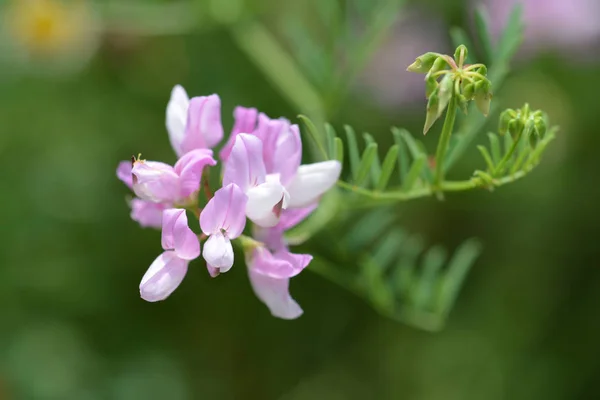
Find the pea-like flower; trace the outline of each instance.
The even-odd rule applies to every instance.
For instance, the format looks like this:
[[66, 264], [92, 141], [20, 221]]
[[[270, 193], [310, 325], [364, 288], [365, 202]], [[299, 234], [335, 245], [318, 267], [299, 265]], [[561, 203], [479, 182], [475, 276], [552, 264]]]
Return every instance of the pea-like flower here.
[[203, 170], [205, 166], [213, 166], [217, 163], [212, 157], [212, 151], [207, 149], [197, 149], [185, 154], [173, 167], [165, 163], [154, 161], [134, 160], [132, 170], [132, 185], [134, 193], [141, 199], [156, 203], [169, 203], [174, 204], [186, 202], [188, 197], [199, 190]]
[[142, 279], [140, 286], [140, 295], [145, 301], [154, 302], [164, 300], [181, 284], [187, 272], [189, 262], [200, 255], [200, 244], [198, 238], [189, 227], [187, 217], [184, 209], [167, 209], [162, 214], [162, 236], [161, 241], [164, 252], [155, 259]]
[[233, 266], [234, 260], [233, 249], [230, 240], [235, 239], [241, 235], [246, 224], [245, 210], [247, 201], [247, 197], [237, 185], [233, 184], [229, 185], [218, 190], [203, 210], [200, 216], [200, 225], [203, 233], [209, 237], [204, 246], [203, 256], [212, 275], [226, 272]]
[[[130, 201], [131, 217], [143, 226], [162, 227], [162, 245], [164, 252], [151, 264], [140, 285], [141, 298], [151, 302], [165, 299], [177, 288], [186, 275], [189, 262], [202, 254], [210, 275], [214, 277], [230, 270], [234, 264], [233, 240], [239, 242], [244, 251], [250, 283], [256, 295], [276, 317], [292, 320], [304, 312], [289, 292], [290, 279], [302, 272], [312, 260], [312, 255], [291, 253], [285, 239], [285, 232], [300, 222], [317, 208], [320, 197], [335, 185], [341, 172], [341, 165], [337, 160], [301, 165], [302, 147], [299, 128], [285, 119], [272, 119], [252, 108], [238, 107], [234, 110], [235, 123], [230, 136], [219, 154], [223, 164], [222, 180], [213, 195], [210, 182], [205, 167], [217, 165], [211, 149], [221, 141], [223, 134], [220, 117], [220, 99], [215, 95], [190, 99], [183, 88], [178, 85], [173, 89], [167, 109], [166, 122], [171, 144], [179, 158], [174, 166], [162, 162], [137, 159], [119, 164], [116, 175], [138, 196]], [[186, 210], [198, 215], [202, 235], [198, 236], [189, 228]], [[253, 224], [253, 238], [243, 235], [247, 217]], [[201, 253], [200, 242], [206, 239]]]
[[219, 96], [215, 94], [197, 97], [190, 99], [182, 86], [176, 85], [172, 91], [170, 100], [167, 107], [166, 116], [166, 124], [171, 144], [179, 158], [189, 152], [196, 149], [206, 149], [215, 147], [223, 138], [223, 130], [221, 122], [221, 102]]

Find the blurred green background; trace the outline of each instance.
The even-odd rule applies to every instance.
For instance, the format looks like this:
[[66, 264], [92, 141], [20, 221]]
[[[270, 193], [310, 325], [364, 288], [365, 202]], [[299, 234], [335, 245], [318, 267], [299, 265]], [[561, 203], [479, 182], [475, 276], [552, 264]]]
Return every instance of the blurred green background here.
[[[140, 152], [150, 159], [175, 162], [164, 126], [165, 108], [172, 85], [182, 83], [191, 94], [220, 94], [225, 130], [230, 130], [234, 105], [254, 106], [273, 117], [284, 116], [295, 121], [298, 111], [238, 44], [230, 27], [214, 21], [240, 13], [241, 1], [197, 3], [198, 21], [186, 13], [175, 13], [185, 24], [153, 12], [130, 12], [115, 27], [74, 50], [79, 54], [63, 66], [56, 52], [25, 61], [8, 55], [19, 37], [4, 36], [0, 81], [0, 221], [0, 399], [413, 399], [417, 400], [486, 399], [590, 399], [599, 398], [600, 360], [600, 280], [598, 240], [600, 233], [598, 169], [600, 68], [598, 35], [576, 41], [580, 46], [537, 42], [530, 36], [498, 98], [504, 107], [520, 107], [525, 101], [546, 112], [561, 129], [539, 168], [527, 178], [492, 192], [480, 191], [450, 194], [443, 203], [431, 198], [400, 205], [401, 223], [427, 238], [427, 243], [441, 243], [452, 248], [469, 236], [480, 237], [485, 251], [474, 267], [443, 332], [431, 334], [381, 317], [360, 299], [309, 271], [292, 280], [291, 291], [306, 313], [296, 321], [275, 320], [253, 294], [243, 267], [234, 268], [227, 276], [211, 280], [200, 261], [193, 263], [183, 285], [165, 302], [150, 304], [139, 299], [138, 282], [160, 250], [157, 231], [142, 229], [129, 219], [125, 186], [115, 178], [116, 163]], [[452, 51], [446, 31], [452, 24], [469, 28], [471, 3], [434, 1], [405, 5], [399, 18], [347, 94], [327, 116], [336, 127], [348, 123], [386, 141], [392, 124], [420, 132], [425, 113], [421, 82], [412, 91], [406, 65], [424, 51]], [[243, 5], [243, 20], [261, 22], [285, 45], [284, 25], [301, 9], [310, 10], [316, 2], [293, 3], [257, 0]], [[456, 172], [466, 174], [481, 160], [473, 147]], [[594, 2], [574, 1], [572, 8], [582, 12]], [[382, 96], [375, 78], [382, 80], [390, 96]], [[5, 0], [3, 14], [15, 4]], [[154, 22], [161, 26], [155, 34], [150, 30]], [[299, 49], [286, 45], [294, 57]], [[154, 7], [156, 2], [137, 3]]]

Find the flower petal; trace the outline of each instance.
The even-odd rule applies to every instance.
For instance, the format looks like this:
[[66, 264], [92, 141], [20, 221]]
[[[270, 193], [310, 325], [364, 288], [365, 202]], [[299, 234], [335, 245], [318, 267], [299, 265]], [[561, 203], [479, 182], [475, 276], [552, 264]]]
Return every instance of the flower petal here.
[[290, 123], [285, 119], [272, 119], [263, 113], [259, 113], [257, 129], [253, 134], [262, 141], [263, 147], [263, 158], [267, 172], [268, 173], [273, 173], [273, 161], [276, 150], [277, 141], [280, 135], [289, 130]]
[[260, 226], [265, 228], [274, 227], [279, 221], [281, 211], [288, 207], [289, 196], [284, 187], [279, 182], [270, 181], [251, 188], [247, 191], [248, 201], [246, 207], [246, 216], [255, 223]]
[[229, 138], [227, 142], [220, 152], [219, 155], [223, 162], [227, 161], [235, 142], [236, 138], [239, 133], [253, 133], [256, 126], [258, 111], [254, 108], [247, 108], [239, 106], [235, 108], [234, 113], [235, 123]]
[[163, 210], [168, 207], [163, 204], [151, 202], [135, 198], [131, 202], [131, 213], [130, 215], [133, 220], [139, 223], [141, 227], [148, 227], [158, 229], [160, 229], [162, 225], [162, 218]]
[[233, 265], [234, 259], [234, 255], [232, 246], [230, 240], [221, 233], [210, 235], [203, 248], [203, 256], [208, 265], [219, 270], [220, 274], [229, 271]]
[[178, 195], [179, 199], [185, 199], [200, 188], [202, 174], [205, 166], [216, 166], [216, 161], [212, 156], [212, 150], [208, 149], [196, 149], [187, 153], [178, 160], [174, 167], [175, 173], [179, 175], [180, 191]]
[[142, 199], [158, 203], [165, 202], [169, 203], [177, 200], [179, 192], [179, 178], [171, 166], [160, 162], [150, 161], [136, 161], [133, 166], [132, 170], [133, 180], [133, 189], [136, 195]]
[[296, 174], [301, 163], [302, 153], [302, 146], [299, 129], [297, 125], [288, 125], [287, 129], [281, 132], [277, 138], [274, 152], [272, 160], [272, 170], [267, 169], [267, 173], [279, 173], [281, 182], [285, 186], [291, 183]]
[[207, 269], [210, 276], [213, 278], [217, 277], [220, 273], [220, 271], [219, 269], [214, 267], [209, 264], [206, 264]]
[[132, 179], [132, 162], [130, 161], [121, 161], [118, 166], [117, 171], [117, 176], [128, 188], [132, 189], [133, 182]]
[[178, 287], [186, 275], [188, 266], [188, 261], [178, 258], [174, 252], [170, 251], [165, 251], [153, 262], [143, 277], [140, 286], [140, 294], [143, 299], [150, 302], [154, 302], [164, 300]]
[[295, 319], [301, 316], [303, 312], [299, 305], [289, 294], [289, 279], [275, 279], [255, 272], [250, 268], [249, 275], [251, 285], [256, 295], [269, 309], [273, 316], [284, 319]]
[[225, 230], [229, 239], [235, 239], [243, 232], [246, 222], [245, 210], [246, 210], [247, 197], [236, 184], [230, 184], [218, 190], [213, 197], [204, 208], [200, 216], [200, 225], [203, 232], [207, 235], [215, 234]]
[[288, 209], [284, 210], [281, 215], [280, 221], [276, 227], [283, 231], [288, 230], [296, 226], [311, 214], [317, 207], [319, 203], [314, 203], [304, 208]]
[[166, 125], [168, 132], [170, 141], [173, 148], [178, 156], [184, 155], [183, 154], [181, 147], [185, 134], [189, 104], [190, 103], [189, 98], [184, 88], [177, 84], [172, 91], [170, 100], [167, 106], [166, 117]]
[[198, 238], [194, 232], [189, 228], [188, 223], [187, 216], [184, 209], [168, 209], [163, 211], [162, 231], [161, 242], [163, 249], [168, 250], [174, 250], [175, 254], [181, 259], [190, 260], [197, 258], [200, 254], [200, 244]]
[[221, 102], [218, 95], [214, 94], [209, 96], [195, 97], [190, 100], [185, 131], [181, 147], [184, 154], [195, 149], [207, 148], [211, 148], [218, 144], [223, 138], [223, 129], [221, 121]]
[[231, 183], [238, 185], [243, 192], [246, 192], [252, 187], [265, 182], [266, 171], [262, 157], [262, 143], [259, 138], [249, 134], [241, 133], [237, 137], [229, 157], [225, 166], [223, 181], [223, 186], [227, 186]]
[[318, 200], [318, 198], [336, 184], [341, 172], [341, 165], [337, 160], [328, 161], [300, 166], [294, 179], [286, 188], [289, 192], [290, 198], [289, 208], [299, 208], [306, 207]]
[[289, 278], [296, 276], [309, 264], [312, 259], [312, 255], [290, 253], [287, 249], [283, 248], [273, 253], [263, 247], [258, 247], [253, 251], [252, 258], [252, 269], [256, 272], [268, 277], [280, 279]]

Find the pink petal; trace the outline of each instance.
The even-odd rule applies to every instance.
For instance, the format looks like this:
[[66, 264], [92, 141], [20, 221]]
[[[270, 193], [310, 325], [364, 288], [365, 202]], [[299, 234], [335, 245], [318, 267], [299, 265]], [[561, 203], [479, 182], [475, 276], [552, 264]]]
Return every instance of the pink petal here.
[[341, 165], [337, 160], [328, 161], [300, 166], [294, 179], [286, 188], [289, 192], [290, 198], [289, 208], [301, 208], [306, 207], [317, 201], [324, 193], [335, 185], [341, 173]]
[[290, 229], [294, 227], [301, 222], [311, 214], [317, 207], [319, 203], [314, 203], [304, 208], [288, 209], [284, 210], [281, 215], [280, 221], [276, 227], [284, 231]]
[[253, 227], [253, 237], [258, 240], [264, 243], [269, 249], [274, 250], [286, 249], [287, 244], [284, 238], [285, 231], [292, 228], [302, 221], [316, 209], [318, 203], [315, 203], [308, 207], [299, 209], [287, 209], [282, 211], [280, 221], [275, 227], [269, 228], [262, 228], [255, 225]]
[[219, 156], [223, 162], [227, 161], [235, 142], [236, 138], [239, 133], [251, 133], [255, 130], [257, 119], [257, 110], [253, 108], [238, 107], [235, 108], [234, 113], [235, 123], [228, 141], [220, 152]]
[[234, 239], [240, 236], [245, 227], [246, 221], [245, 209], [246, 210], [247, 197], [236, 184], [230, 184], [218, 190], [213, 197], [204, 208], [200, 216], [200, 225], [203, 232], [207, 235], [219, 233], [224, 229], [229, 239]]
[[208, 264], [206, 265], [209, 275], [213, 278], [217, 277], [220, 273], [220, 270]]
[[285, 119], [270, 119], [266, 115], [261, 113], [255, 135], [260, 138], [263, 144], [263, 158], [265, 165], [267, 174], [279, 174], [282, 184], [287, 185], [293, 178], [301, 162], [302, 152], [302, 147], [299, 130], [297, 125], [290, 125], [290, 122]]
[[263, 158], [267, 173], [273, 173], [273, 163], [278, 137], [285, 132], [289, 130], [290, 122], [284, 119], [271, 119], [263, 113], [260, 113], [258, 119], [258, 125], [254, 135], [258, 137], [263, 143]]
[[195, 97], [191, 99], [188, 112], [185, 132], [181, 147], [182, 147], [183, 154], [195, 149], [206, 148], [211, 148], [218, 144], [223, 138], [223, 130], [221, 120], [221, 103], [218, 95], [214, 94], [209, 96]]
[[202, 254], [208, 265], [219, 270], [220, 273], [224, 273], [230, 270], [234, 262], [234, 255], [232, 246], [230, 240], [221, 233], [210, 235], [204, 245]]
[[132, 170], [133, 178], [133, 189], [136, 195], [142, 199], [158, 203], [168, 203], [177, 200], [179, 192], [179, 178], [172, 167], [164, 163], [151, 161], [136, 161], [133, 166]]
[[132, 219], [141, 225], [139, 226], [160, 229], [162, 225], [162, 217], [163, 211], [167, 206], [160, 203], [155, 203], [135, 198], [131, 202], [131, 213], [130, 215]]
[[187, 260], [192, 260], [196, 258], [200, 255], [200, 244], [197, 236], [189, 227], [186, 212], [182, 209], [168, 209], [163, 211], [162, 232], [161, 240], [163, 249], [168, 250], [173, 250], [179, 258]]
[[280, 183], [276, 182], [270, 181], [251, 188], [247, 191], [248, 201], [246, 207], [246, 216], [259, 226], [267, 228], [277, 225], [282, 210], [287, 208], [288, 204], [289, 196], [285, 189]]
[[273, 157], [273, 168], [272, 173], [279, 173], [282, 184], [287, 185], [292, 181], [301, 163], [302, 153], [302, 146], [299, 129], [297, 125], [291, 125], [288, 130], [281, 133], [277, 139], [275, 150]]
[[128, 188], [132, 189], [133, 184], [132, 177], [132, 162], [130, 161], [123, 161], [119, 163], [117, 170], [117, 176]]
[[289, 279], [275, 279], [255, 272], [250, 268], [249, 273], [250, 283], [256, 295], [269, 309], [273, 316], [284, 319], [295, 319], [301, 316], [303, 312], [299, 305], [289, 294]]
[[274, 253], [263, 247], [259, 247], [254, 250], [252, 257], [252, 270], [265, 276], [279, 279], [290, 278], [299, 274], [312, 260], [312, 256], [304, 254], [293, 254], [283, 248]]
[[170, 100], [167, 106], [166, 117], [166, 125], [171, 144], [176, 154], [180, 157], [183, 153], [181, 148], [185, 133], [189, 104], [190, 103], [189, 98], [184, 88], [177, 84], [172, 91]]
[[170, 251], [166, 251], [161, 254], [151, 265], [143, 277], [140, 286], [140, 294], [143, 299], [150, 302], [160, 301], [166, 299], [180, 284], [186, 275], [188, 266], [188, 261], [178, 258], [174, 252]]
[[200, 188], [202, 174], [205, 166], [215, 166], [217, 161], [212, 158], [212, 150], [206, 149], [196, 149], [187, 153], [178, 160], [174, 167], [175, 173], [179, 175], [180, 189], [178, 196], [181, 199], [185, 199]]
[[250, 188], [265, 182], [266, 173], [262, 157], [262, 143], [259, 138], [249, 134], [242, 133], [237, 136], [235, 143], [225, 166], [223, 181], [223, 187], [233, 183], [237, 184], [243, 192], [247, 192]]

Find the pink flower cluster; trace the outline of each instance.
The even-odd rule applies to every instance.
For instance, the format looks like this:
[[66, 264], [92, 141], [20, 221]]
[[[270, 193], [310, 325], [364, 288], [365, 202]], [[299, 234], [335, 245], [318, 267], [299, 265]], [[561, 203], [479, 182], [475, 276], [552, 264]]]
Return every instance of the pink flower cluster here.
[[[116, 175], [137, 195], [131, 202], [131, 217], [142, 226], [162, 229], [162, 245], [164, 252], [155, 259], [142, 279], [140, 286], [141, 298], [151, 302], [164, 300], [179, 286], [187, 273], [189, 262], [202, 255], [211, 277], [229, 271], [234, 263], [234, 253], [231, 241], [242, 237], [248, 219], [253, 225], [254, 239], [245, 240], [252, 245], [243, 245], [251, 285], [258, 298], [267, 305], [273, 315], [280, 318], [291, 319], [299, 317], [303, 311], [289, 294], [289, 280], [300, 273], [311, 261], [311, 255], [291, 253], [284, 239], [285, 231], [297, 225], [317, 207], [320, 197], [336, 183], [341, 172], [341, 165], [337, 160], [301, 165], [302, 147], [298, 126], [284, 119], [272, 119], [252, 108], [237, 107], [234, 112], [235, 124], [228, 140], [219, 153], [223, 168], [222, 186], [212, 195], [206, 179], [206, 172], [217, 165], [212, 149], [222, 141], [224, 135], [221, 120], [221, 105], [218, 95], [189, 98], [182, 86], [176, 86], [172, 92], [166, 114], [166, 124], [171, 144], [179, 160], [172, 166], [161, 162], [136, 159], [120, 162]], [[189, 226], [186, 210], [198, 215], [202, 235], [195, 234]], [[206, 187], [208, 201], [201, 211], [198, 207], [198, 198], [202, 187]]]

